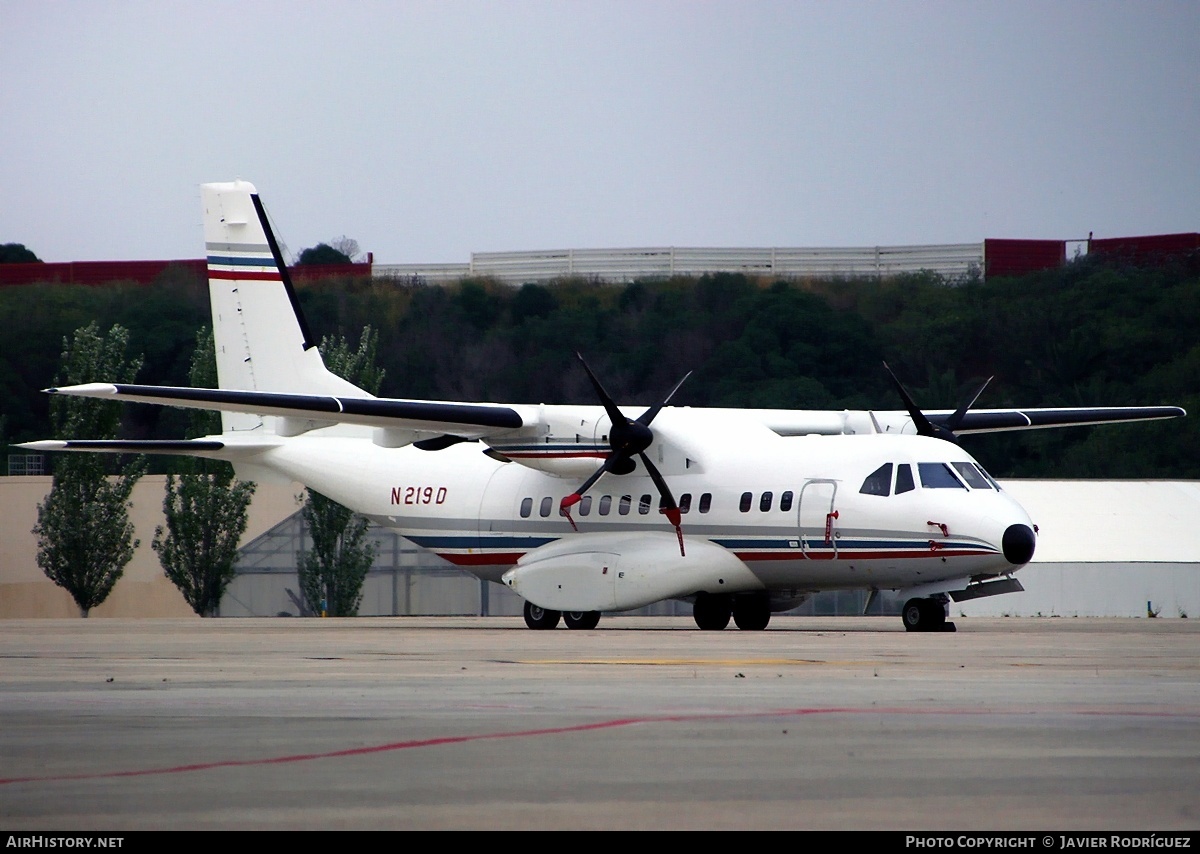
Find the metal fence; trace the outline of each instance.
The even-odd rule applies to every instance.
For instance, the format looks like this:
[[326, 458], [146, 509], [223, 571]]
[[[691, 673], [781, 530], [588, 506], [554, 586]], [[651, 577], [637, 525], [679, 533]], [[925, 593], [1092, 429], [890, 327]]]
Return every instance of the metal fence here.
[[374, 265], [373, 275], [429, 283], [449, 281], [468, 276], [486, 276], [514, 284], [568, 277], [582, 277], [614, 282], [721, 272], [787, 277], [884, 277], [927, 270], [952, 279], [968, 276], [983, 269], [984, 243], [913, 246], [885, 246], [854, 248], [707, 248], [661, 247], [614, 249], [573, 249], [537, 251], [472, 253], [470, 264], [406, 265]]

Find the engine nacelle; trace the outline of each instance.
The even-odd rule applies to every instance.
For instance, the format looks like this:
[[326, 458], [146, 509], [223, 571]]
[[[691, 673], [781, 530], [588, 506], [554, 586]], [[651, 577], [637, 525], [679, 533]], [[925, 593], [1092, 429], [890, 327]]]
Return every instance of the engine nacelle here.
[[502, 577], [503, 582], [523, 598], [543, 608], [562, 611], [625, 611], [670, 598], [679, 598], [698, 593], [736, 593], [765, 589], [762, 583], [735, 554], [706, 540], [686, 539], [686, 556], [681, 555], [676, 535], [664, 532], [638, 533], [592, 533], [567, 536], [530, 552]]

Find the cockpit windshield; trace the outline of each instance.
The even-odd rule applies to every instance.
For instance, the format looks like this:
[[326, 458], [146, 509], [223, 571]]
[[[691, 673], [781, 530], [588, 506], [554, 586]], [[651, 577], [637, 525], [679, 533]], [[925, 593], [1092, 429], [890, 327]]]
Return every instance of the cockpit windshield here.
[[[1000, 491], [999, 485], [976, 463], [963, 461], [946, 462], [917, 463], [921, 487], [935, 489], [949, 488], [994, 490]], [[893, 470], [895, 473], [894, 494], [898, 495], [915, 489], [912, 467], [908, 463], [895, 464], [886, 462], [866, 477], [859, 491], [861, 494], [887, 497], [893, 493]]]
[[925, 488], [966, 488], [963, 484], [954, 474], [947, 463], [919, 463], [918, 468], [921, 485]]
[[953, 462], [951, 465], [972, 489], [992, 489], [991, 485], [988, 480], [978, 468], [969, 462]]

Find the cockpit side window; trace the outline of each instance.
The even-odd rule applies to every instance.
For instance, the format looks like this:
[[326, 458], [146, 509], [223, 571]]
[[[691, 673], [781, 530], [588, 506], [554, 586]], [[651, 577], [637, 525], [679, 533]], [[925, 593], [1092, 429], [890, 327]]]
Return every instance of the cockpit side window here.
[[953, 462], [951, 464], [954, 468], [972, 489], [991, 489], [991, 485], [979, 470], [975, 466], [968, 462]]
[[1003, 491], [999, 484], [990, 475], [982, 466], [975, 462], [974, 466], [984, 477], [991, 485], [994, 488], [998, 491]]
[[962, 482], [953, 474], [949, 466], [945, 463], [919, 463], [918, 467], [922, 488], [955, 488], [966, 489]]
[[892, 463], [886, 463], [867, 476], [859, 492], [863, 494], [886, 496], [890, 494], [893, 467]]
[[898, 464], [897, 469], [895, 493], [898, 495], [915, 489], [915, 485], [911, 468], [909, 464]]

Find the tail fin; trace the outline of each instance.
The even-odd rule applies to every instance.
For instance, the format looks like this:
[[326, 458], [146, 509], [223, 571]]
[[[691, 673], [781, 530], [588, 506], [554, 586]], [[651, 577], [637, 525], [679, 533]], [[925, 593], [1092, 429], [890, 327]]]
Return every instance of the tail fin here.
[[[254, 186], [246, 181], [201, 184], [211, 306], [219, 388], [371, 398], [370, 394], [327, 371], [300, 308], [286, 266]], [[225, 432], [263, 429], [263, 419], [256, 415], [222, 412], [223, 428]]]

